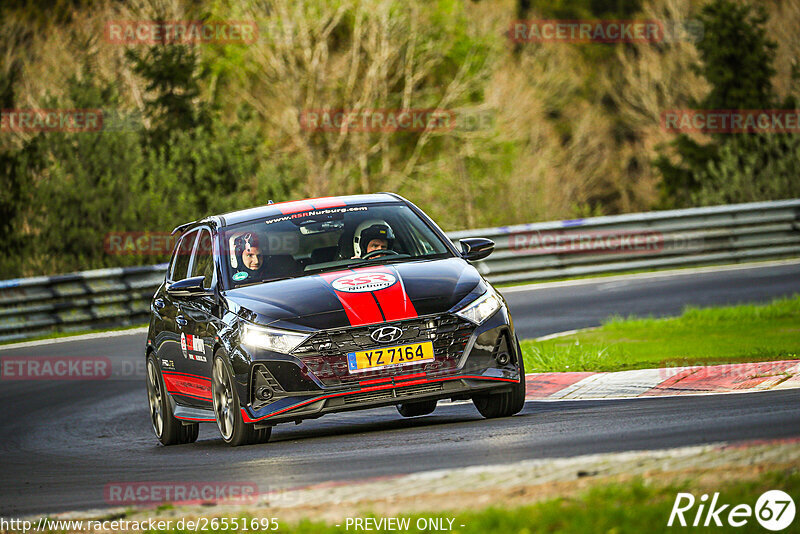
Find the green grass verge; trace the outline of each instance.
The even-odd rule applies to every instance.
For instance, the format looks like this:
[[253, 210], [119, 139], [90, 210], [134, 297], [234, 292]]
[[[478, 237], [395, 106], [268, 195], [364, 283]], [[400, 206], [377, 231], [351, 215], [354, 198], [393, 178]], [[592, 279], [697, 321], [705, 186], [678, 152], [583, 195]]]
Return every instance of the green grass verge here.
[[[727, 514], [734, 505], [745, 504], [754, 508], [759, 495], [768, 490], [779, 489], [791, 495], [800, 495], [800, 473], [795, 470], [768, 471], [747, 481], [721, 482], [710, 488], [699, 488], [690, 481], [656, 483], [640, 478], [626, 484], [617, 483], [597, 486], [573, 497], [560, 497], [525, 506], [506, 508], [494, 507], [476, 510], [457, 510], [449, 513], [441, 512], [397, 516], [410, 519], [409, 530], [377, 530], [373, 532], [439, 532], [434, 529], [417, 529], [417, 520], [435, 518], [454, 519], [452, 534], [567, 533], [653, 533], [687, 530], [694, 532], [766, 532], [754, 517], [749, 517], [745, 526], [734, 529], [726, 524]], [[684, 515], [689, 525], [693, 522], [702, 493], [719, 492], [718, 505], [731, 505], [719, 516], [724, 526], [715, 528], [666, 526], [678, 492], [692, 493], [697, 499], [694, 507]], [[286, 534], [332, 534], [358, 531], [351, 526], [347, 530], [345, 520], [339, 521], [340, 526], [318, 521], [306, 520], [296, 524], [280, 524], [279, 532]]]
[[800, 294], [791, 298], [778, 299], [767, 305], [746, 305], [703, 309], [687, 308], [680, 317], [661, 319], [634, 319], [612, 318], [600, 328], [546, 341], [525, 340], [521, 342], [527, 372], [602, 371], [613, 371], [691, 365], [708, 365], [775, 360], [797, 359], [800, 354]]

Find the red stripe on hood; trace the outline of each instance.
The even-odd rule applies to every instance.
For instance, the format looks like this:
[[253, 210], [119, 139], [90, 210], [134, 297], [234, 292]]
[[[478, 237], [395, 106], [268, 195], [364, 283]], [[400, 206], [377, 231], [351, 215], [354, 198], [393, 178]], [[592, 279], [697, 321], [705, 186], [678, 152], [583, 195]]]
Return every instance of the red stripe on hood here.
[[[356, 293], [344, 292], [333, 290], [343, 307], [346, 313], [351, 326], [359, 326], [384, 322], [384, 318], [372, 293], [370, 292]], [[329, 273], [325, 273], [318, 275], [331, 285], [336, 279], [355, 273], [349, 270]]]
[[390, 274], [396, 278], [397, 282], [386, 288], [372, 292], [377, 299], [386, 321], [394, 321], [419, 317], [412, 303], [405, 290], [402, 279], [396, 269], [386, 266], [365, 267], [353, 270], [358, 273], [367, 272], [377, 272]]

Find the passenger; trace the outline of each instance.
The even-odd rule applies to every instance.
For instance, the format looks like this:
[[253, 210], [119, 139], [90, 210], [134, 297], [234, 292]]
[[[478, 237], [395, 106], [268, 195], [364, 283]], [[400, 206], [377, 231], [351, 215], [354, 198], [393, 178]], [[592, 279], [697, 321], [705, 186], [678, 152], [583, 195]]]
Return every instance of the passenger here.
[[235, 251], [237, 262], [236, 272], [232, 277], [235, 282], [256, 281], [263, 279], [266, 273], [266, 264], [264, 250], [260, 247], [258, 236], [254, 233], [247, 233], [234, 240]]

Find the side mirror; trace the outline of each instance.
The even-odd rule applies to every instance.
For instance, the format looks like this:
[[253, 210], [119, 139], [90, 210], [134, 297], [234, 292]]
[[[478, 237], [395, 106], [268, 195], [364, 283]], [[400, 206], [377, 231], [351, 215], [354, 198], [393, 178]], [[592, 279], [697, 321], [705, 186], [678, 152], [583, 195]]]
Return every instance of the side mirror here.
[[495, 245], [494, 241], [484, 238], [467, 238], [459, 240], [462, 251], [461, 257], [468, 261], [476, 261], [481, 260], [489, 256], [493, 252]]
[[167, 292], [170, 296], [177, 297], [188, 297], [213, 296], [213, 290], [207, 289], [203, 287], [205, 279], [204, 276], [198, 276], [178, 281], [171, 284], [167, 288]]

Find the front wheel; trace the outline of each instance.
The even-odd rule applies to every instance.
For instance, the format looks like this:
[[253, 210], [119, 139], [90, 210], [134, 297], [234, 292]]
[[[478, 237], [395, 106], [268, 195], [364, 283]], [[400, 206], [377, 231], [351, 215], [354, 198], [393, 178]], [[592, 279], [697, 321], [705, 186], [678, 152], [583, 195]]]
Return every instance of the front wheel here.
[[147, 359], [147, 390], [151, 425], [156, 436], [163, 445], [185, 444], [196, 442], [199, 432], [199, 423], [186, 424], [174, 416], [161, 373], [155, 356], [152, 352]]
[[511, 391], [495, 394], [484, 394], [473, 396], [473, 403], [481, 415], [486, 418], [508, 417], [517, 413], [523, 409], [526, 395], [525, 370], [519, 343], [517, 339], [517, 350], [519, 366], [520, 381], [514, 384]]
[[260, 429], [255, 429], [254, 425], [245, 423], [242, 418], [239, 400], [235, 391], [231, 374], [222, 356], [217, 356], [214, 361], [212, 376], [212, 403], [218, 428], [223, 440], [231, 446], [236, 446], [267, 442], [270, 437], [272, 428], [268, 427]]

